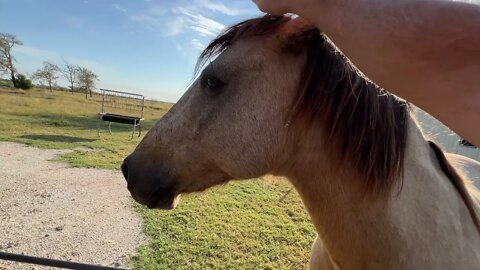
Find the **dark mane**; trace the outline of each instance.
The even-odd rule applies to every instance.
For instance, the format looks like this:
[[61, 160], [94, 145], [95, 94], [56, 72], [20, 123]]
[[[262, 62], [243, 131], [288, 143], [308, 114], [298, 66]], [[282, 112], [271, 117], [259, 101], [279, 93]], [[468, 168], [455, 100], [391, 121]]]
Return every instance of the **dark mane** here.
[[[303, 69], [297, 95], [292, 106], [294, 116], [303, 118], [312, 124], [317, 121], [323, 125], [326, 132], [326, 146], [339, 153], [340, 161], [339, 165], [347, 163], [352, 165], [365, 179], [365, 184], [369, 191], [387, 194], [397, 180], [401, 179], [407, 139], [407, 129], [409, 110], [406, 102], [390, 94], [364, 78], [336, 48], [321, 31], [313, 27], [303, 30], [297, 35], [302, 41], [294, 40], [286, 42], [285, 47], [293, 53], [300, 51], [306, 52], [307, 60]], [[201, 67], [209, 57], [217, 55], [226, 50], [239, 39], [268, 35], [274, 32], [291, 19], [287, 16], [276, 16], [268, 15], [263, 17], [245, 21], [230, 27], [214, 40], [209, 45], [202, 53], [199, 59], [197, 67]]]

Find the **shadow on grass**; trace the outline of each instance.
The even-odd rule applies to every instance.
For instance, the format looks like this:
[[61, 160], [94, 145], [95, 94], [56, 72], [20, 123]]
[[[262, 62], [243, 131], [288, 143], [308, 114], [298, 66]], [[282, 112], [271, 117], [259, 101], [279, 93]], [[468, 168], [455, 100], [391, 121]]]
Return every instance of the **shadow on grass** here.
[[[107, 132], [108, 134], [108, 122], [99, 121], [98, 116], [96, 115], [75, 115], [53, 114], [49, 114], [41, 113], [37, 114], [19, 113], [8, 113], [10, 115], [29, 119], [21, 119], [21, 121], [30, 123], [34, 129], [43, 128], [47, 127], [57, 129], [80, 130], [90, 130], [96, 134], [99, 127], [100, 127], [102, 133]], [[133, 126], [131, 125], [112, 123], [112, 132], [131, 132]], [[145, 134], [154, 126], [158, 119], [154, 119], [150, 120], [142, 121], [142, 134]], [[60, 140], [59, 142], [72, 142], [70, 141], [66, 141]]]
[[89, 142], [93, 142], [97, 140], [97, 139], [84, 138], [71, 136], [57, 135], [24, 135], [19, 137], [21, 138], [35, 140], [40, 140], [54, 142], [65, 142], [74, 143]]
[[95, 115], [88, 116], [84, 115], [77, 115], [79, 116], [71, 115], [54, 114], [42, 113], [37, 113], [33, 114], [25, 113], [10, 113], [10, 115], [20, 117], [24, 117], [29, 118], [29, 120], [25, 120], [36, 126], [44, 126], [63, 127], [67, 127], [85, 129], [97, 129], [98, 125], [98, 117]]
[[[29, 122], [33, 125], [42, 127], [42, 126], [65, 127], [73, 128], [77, 128], [85, 130], [97, 130], [99, 125], [103, 128], [109, 123], [107, 122], [99, 122], [98, 115], [80, 115], [76, 116], [72, 115], [50, 114], [43, 113], [31, 115], [33, 114], [21, 113], [8, 113], [11, 115], [19, 117], [26, 117], [31, 119]], [[154, 126], [158, 119], [150, 119], [142, 122], [142, 130], [147, 131]], [[123, 130], [127, 131], [130, 129], [131, 125], [113, 123], [112, 127], [120, 127], [120, 129], [127, 127]]]

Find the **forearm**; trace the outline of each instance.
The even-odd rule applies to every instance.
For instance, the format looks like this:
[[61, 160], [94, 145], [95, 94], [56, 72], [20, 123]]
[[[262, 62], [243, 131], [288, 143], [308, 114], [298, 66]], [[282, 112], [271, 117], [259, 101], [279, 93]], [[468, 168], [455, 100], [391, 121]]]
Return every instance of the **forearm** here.
[[[297, 6], [296, 13], [309, 20], [325, 32], [362, 72], [381, 86], [423, 108], [478, 145], [480, 144], [480, 105], [475, 104], [480, 100], [480, 5], [457, 2], [434, 0], [304, 0], [305, 4]], [[464, 116], [471, 123], [462, 123], [457, 120]], [[468, 132], [462, 132], [466, 125], [471, 125]]]
[[[302, 16], [311, 21], [327, 34], [342, 51], [364, 72], [376, 82], [391, 88], [397, 88], [404, 83], [405, 79], [394, 79], [402, 76], [391, 72], [396, 71], [401, 74], [417, 76], [415, 70], [420, 70], [422, 75], [426, 73], [425, 67], [434, 68], [439, 71], [450, 70], [455, 66], [462, 67], [468, 65], [465, 61], [478, 64], [480, 60], [480, 6], [458, 2], [435, 0], [317, 0], [311, 0], [312, 5], [319, 5], [314, 8], [310, 7], [298, 12]], [[473, 9], [466, 6], [476, 6]]]

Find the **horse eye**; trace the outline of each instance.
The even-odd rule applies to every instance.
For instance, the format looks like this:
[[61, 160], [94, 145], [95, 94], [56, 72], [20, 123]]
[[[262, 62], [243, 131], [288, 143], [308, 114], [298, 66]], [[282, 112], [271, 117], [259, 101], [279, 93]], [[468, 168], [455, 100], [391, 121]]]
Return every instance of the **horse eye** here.
[[222, 88], [222, 87], [226, 84], [214, 76], [208, 75], [201, 78], [201, 85], [202, 87], [209, 96], [213, 96], [218, 94], [220, 93]]

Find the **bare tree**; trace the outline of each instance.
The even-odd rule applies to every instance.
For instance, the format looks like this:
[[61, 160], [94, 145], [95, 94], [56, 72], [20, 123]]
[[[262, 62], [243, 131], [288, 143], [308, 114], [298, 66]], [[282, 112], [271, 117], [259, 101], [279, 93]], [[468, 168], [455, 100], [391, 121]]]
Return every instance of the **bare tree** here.
[[[6, 59], [3, 58], [5, 57], [0, 57], [0, 75], [7, 75], [9, 73], [7, 67], [7, 63]], [[0, 38], [0, 50], [3, 50], [4, 45], [5, 46], [2, 40]]]
[[35, 79], [46, 82], [48, 86], [50, 91], [52, 91], [52, 86], [56, 84], [57, 79], [59, 78], [58, 73], [60, 70], [58, 66], [57, 65], [50, 62], [43, 62], [43, 67], [37, 70], [33, 75]]
[[16, 79], [16, 70], [14, 64], [15, 60], [12, 54], [12, 50], [14, 46], [24, 44], [15, 37], [16, 36], [6, 33], [0, 33], [0, 70], [5, 73], [9, 74], [11, 80], [16, 89], [18, 85]]
[[77, 81], [80, 88], [84, 90], [86, 99], [88, 99], [89, 94], [91, 98], [92, 97], [93, 89], [95, 88], [95, 84], [98, 79], [98, 75], [97, 75], [87, 68], [81, 67], [78, 70]]
[[68, 62], [64, 60], [64, 64], [62, 69], [61, 70], [63, 77], [69, 82], [72, 95], [74, 94], [74, 86], [76, 82], [77, 84], [77, 79], [80, 67], [77, 65], [69, 63]]

